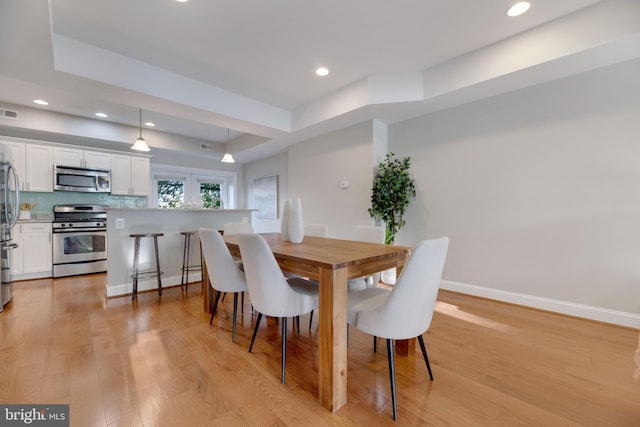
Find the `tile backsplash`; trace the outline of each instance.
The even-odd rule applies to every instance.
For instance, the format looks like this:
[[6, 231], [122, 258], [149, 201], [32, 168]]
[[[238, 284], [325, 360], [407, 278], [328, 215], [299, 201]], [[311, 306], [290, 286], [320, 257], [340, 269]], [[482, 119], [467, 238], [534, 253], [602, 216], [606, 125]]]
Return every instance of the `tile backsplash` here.
[[32, 212], [34, 214], [52, 214], [54, 205], [65, 204], [93, 204], [106, 205], [111, 207], [132, 208], [143, 208], [147, 206], [147, 198], [138, 196], [118, 196], [107, 193], [96, 193], [66, 192], [56, 191], [51, 193], [37, 192], [20, 192], [20, 199], [21, 203], [35, 203], [36, 205]]

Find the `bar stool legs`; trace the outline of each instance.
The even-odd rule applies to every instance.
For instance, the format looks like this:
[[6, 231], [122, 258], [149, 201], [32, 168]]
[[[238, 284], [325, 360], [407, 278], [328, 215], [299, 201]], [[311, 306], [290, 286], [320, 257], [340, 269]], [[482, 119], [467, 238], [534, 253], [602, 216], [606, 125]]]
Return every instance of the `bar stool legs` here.
[[[163, 273], [160, 269], [160, 265], [158, 245], [158, 237], [163, 236], [163, 233], [146, 233], [142, 234], [130, 234], [129, 237], [134, 238], [134, 260], [131, 278], [133, 279], [132, 296], [132, 300], [136, 300], [138, 289], [138, 281], [140, 276], [157, 277], [158, 289], [159, 296], [162, 296], [162, 286], [161, 277]], [[155, 263], [155, 269], [146, 271], [140, 271], [139, 261], [140, 255], [140, 242], [142, 237], [152, 237], [154, 241]]]
[[185, 231], [180, 233], [180, 234], [184, 236], [183, 257], [182, 270], [181, 283], [181, 287], [185, 287], [188, 292], [189, 275], [189, 271], [201, 271], [201, 282], [204, 282], [203, 271], [202, 252], [201, 255], [201, 263], [198, 265], [190, 265], [190, 254], [191, 236], [197, 233], [194, 231]]
[[132, 299], [133, 300], [136, 298], [138, 285], [139, 267], [139, 258], [140, 240], [140, 236], [134, 236], [134, 256], [133, 273], [131, 277], [133, 278]]
[[157, 237], [159, 236], [155, 234], [153, 235], [156, 263], [156, 273], [158, 286], [158, 290], [159, 296], [162, 296], [162, 288], [161, 277], [162, 273], [160, 270], [159, 252], [158, 249], [158, 242]]

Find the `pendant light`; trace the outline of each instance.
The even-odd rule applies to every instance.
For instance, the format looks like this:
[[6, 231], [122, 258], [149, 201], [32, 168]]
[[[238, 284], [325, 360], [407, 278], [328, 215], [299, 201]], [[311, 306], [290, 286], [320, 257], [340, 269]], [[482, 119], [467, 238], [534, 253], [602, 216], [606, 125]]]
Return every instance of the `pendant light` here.
[[230, 131], [228, 127], [227, 132], [227, 141], [225, 145], [225, 153], [222, 159], [221, 158], [221, 162], [228, 163], [235, 163], [235, 161], [232, 155], [228, 150], [229, 134]]
[[131, 148], [133, 150], [148, 152], [151, 150], [142, 136], [142, 110], [140, 107], [139, 112], [140, 123], [139, 126], [139, 136], [134, 143]]

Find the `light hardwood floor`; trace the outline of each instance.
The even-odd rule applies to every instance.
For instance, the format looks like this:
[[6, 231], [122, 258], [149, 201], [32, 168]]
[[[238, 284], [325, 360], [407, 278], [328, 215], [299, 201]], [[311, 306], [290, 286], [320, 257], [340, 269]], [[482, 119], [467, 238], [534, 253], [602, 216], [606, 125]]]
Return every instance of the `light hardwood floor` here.
[[0, 316], [0, 403], [70, 403], [71, 426], [362, 426], [366, 425], [507, 426], [640, 426], [640, 379], [634, 379], [638, 331], [441, 291], [432, 326], [425, 336], [435, 379], [429, 382], [421, 354], [395, 357], [399, 421], [392, 422], [385, 343], [381, 340], [378, 353], [372, 353], [372, 338], [351, 328], [348, 361], [348, 404], [334, 415], [317, 404], [317, 324], [298, 332], [289, 327], [287, 385], [280, 384], [280, 330], [272, 319], [261, 326], [253, 353], [247, 353], [253, 317], [248, 300], [239, 322], [237, 343], [231, 343], [232, 296], [221, 306], [212, 327], [202, 309], [200, 284], [190, 286], [188, 294], [177, 288], [166, 289], [161, 298], [155, 293], [142, 293], [134, 304], [129, 298], [104, 299], [105, 275], [93, 275], [53, 280], [38, 280], [15, 283], [14, 299]]

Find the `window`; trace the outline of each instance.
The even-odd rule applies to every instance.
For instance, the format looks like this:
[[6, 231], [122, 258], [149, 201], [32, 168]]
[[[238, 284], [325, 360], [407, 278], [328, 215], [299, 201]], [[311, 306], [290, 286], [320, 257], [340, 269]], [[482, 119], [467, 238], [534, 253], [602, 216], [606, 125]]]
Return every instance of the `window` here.
[[180, 208], [184, 206], [184, 192], [185, 182], [181, 180], [165, 179], [157, 179], [157, 205], [161, 208]]
[[213, 171], [185, 168], [180, 169], [168, 166], [156, 166], [152, 168], [153, 186], [153, 198], [150, 205], [162, 208], [181, 208], [188, 206], [189, 202], [198, 197], [202, 200], [204, 208], [214, 209], [229, 208], [235, 208], [234, 197], [228, 193], [233, 193], [235, 178], [235, 173]]
[[200, 196], [204, 203], [204, 208], [211, 209], [220, 209], [224, 208], [224, 207], [221, 195], [221, 183], [210, 182], [203, 180], [198, 179], [199, 191]]

